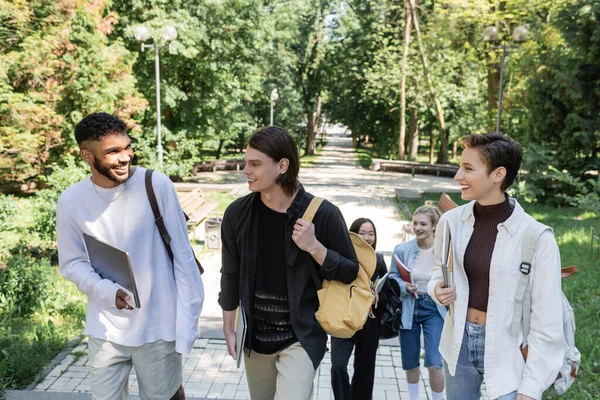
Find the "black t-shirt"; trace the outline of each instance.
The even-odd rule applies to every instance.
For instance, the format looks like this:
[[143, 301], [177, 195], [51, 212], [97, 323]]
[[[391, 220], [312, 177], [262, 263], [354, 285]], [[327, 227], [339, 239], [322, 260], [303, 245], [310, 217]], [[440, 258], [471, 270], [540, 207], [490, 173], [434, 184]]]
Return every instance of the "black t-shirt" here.
[[254, 326], [252, 334], [252, 350], [262, 354], [272, 354], [282, 350], [297, 341], [291, 322], [289, 307], [285, 253], [285, 228], [288, 221], [288, 214], [273, 211], [260, 201], [259, 208], [259, 240], [258, 263], [256, 285], [254, 293], [254, 307], [253, 318]]

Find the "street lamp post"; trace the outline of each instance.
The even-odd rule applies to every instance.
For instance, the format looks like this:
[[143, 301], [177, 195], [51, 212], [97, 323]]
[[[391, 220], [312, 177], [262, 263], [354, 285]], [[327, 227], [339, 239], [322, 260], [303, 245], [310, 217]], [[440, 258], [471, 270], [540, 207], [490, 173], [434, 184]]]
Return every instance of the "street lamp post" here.
[[[502, 111], [503, 89], [504, 81], [505, 59], [508, 50], [516, 47], [504, 43], [500, 45], [493, 46], [494, 50], [502, 49], [500, 69], [499, 89], [498, 100], [498, 106], [496, 130], [499, 134], [500, 130]], [[529, 32], [525, 26], [519, 26], [513, 30], [513, 41], [519, 44], [516, 48], [520, 48], [521, 43], [527, 40]], [[488, 26], [483, 33], [483, 39], [487, 42], [494, 43], [499, 40], [498, 31], [495, 26]]]
[[271, 105], [270, 112], [270, 123], [271, 127], [273, 124], [274, 106], [275, 100], [276, 102], [279, 98], [279, 95], [277, 90], [275, 87], [270, 94]]
[[[161, 47], [156, 39], [153, 40], [153, 44], [146, 44], [145, 41], [150, 38], [150, 31], [143, 25], [139, 25], [134, 28], [134, 37], [141, 42], [141, 51], [143, 52], [148, 48], [154, 48], [155, 58], [155, 76], [156, 98], [157, 139], [157, 155], [159, 167], [162, 171], [163, 165], [163, 152], [161, 130], [161, 123], [160, 88], [160, 72], [159, 47]], [[167, 26], [163, 28], [163, 40], [169, 44], [169, 51], [172, 41], [177, 38], [177, 29], [171, 26]]]

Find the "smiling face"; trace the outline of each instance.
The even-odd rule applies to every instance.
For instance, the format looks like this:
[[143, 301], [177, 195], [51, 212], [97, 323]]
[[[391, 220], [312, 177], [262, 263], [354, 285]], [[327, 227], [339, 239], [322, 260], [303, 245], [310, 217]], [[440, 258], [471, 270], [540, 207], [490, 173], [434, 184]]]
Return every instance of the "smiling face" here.
[[376, 241], [376, 235], [374, 226], [369, 222], [364, 222], [360, 227], [358, 233], [358, 235], [366, 241], [372, 248]]
[[499, 167], [489, 172], [489, 167], [481, 158], [479, 149], [476, 147], [466, 147], [461, 155], [460, 168], [453, 179], [461, 186], [461, 196], [463, 200], [475, 200], [484, 205], [498, 204], [504, 200], [504, 195], [501, 188], [502, 182], [507, 173], [505, 167]]
[[281, 190], [281, 186], [276, 181], [279, 176], [287, 171], [289, 162], [286, 158], [279, 161], [274, 160], [265, 154], [251, 147], [247, 147], [244, 159], [246, 164], [242, 172], [247, 176], [249, 188], [252, 192], [270, 193], [275, 190]]
[[413, 215], [412, 222], [412, 228], [415, 235], [416, 239], [420, 241], [423, 240], [432, 239], [435, 231], [435, 227], [432, 222], [429, 216], [423, 213], [417, 213]]
[[82, 148], [81, 153], [82, 157], [92, 168], [92, 174], [94, 182], [98, 185], [104, 187], [114, 187], [125, 182], [129, 178], [131, 162], [134, 156], [129, 135], [118, 133], [105, 136], [97, 140], [89, 140], [82, 143]]

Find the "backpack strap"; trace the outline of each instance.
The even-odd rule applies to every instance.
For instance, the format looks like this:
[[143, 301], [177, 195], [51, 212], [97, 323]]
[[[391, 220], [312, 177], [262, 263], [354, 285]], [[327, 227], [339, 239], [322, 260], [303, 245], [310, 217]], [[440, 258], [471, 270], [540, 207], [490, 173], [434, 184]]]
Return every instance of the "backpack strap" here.
[[518, 337], [521, 319], [523, 322], [523, 341], [522, 348], [527, 347], [527, 340], [530, 328], [531, 300], [530, 274], [533, 260], [537, 247], [538, 242], [541, 235], [548, 230], [552, 232], [552, 228], [535, 221], [527, 227], [523, 236], [521, 249], [522, 253], [522, 261], [519, 267], [521, 273], [519, 280], [515, 297], [515, 302], [511, 333], [513, 337]]
[[[313, 219], [324, 199], [316, 196], [314, 196], [309, 205], [303, 214], [302, 219], [312, 224]], [[323, 286], [320, 279], [315, 268], [310, 268], [311, 275], [317, 289], [318, 290]]]
[[315, 215], [318, 210], [324, 199], [319, 197], [314, 196], [304, 213], [302, 219], [312, 224], [312, 220], [313, 220]]
[[145, 185], [148, 199], [150, 203], [154, 217], [156, 225], [159, 231], [162, 240], [164, 244], [171, 262], [173, 263], [174, 256], [170, 245], [171, 239], [170, 235], [168, 233], [158, 206], [156, 196], [153, 187], [152, 182], [152, 178], [153, 170], [147, 169], [145, 173]]
[[[145, 177], [145, 185], [148, 199], [151, 206], [156, 225], [160, 234], [160, 235], [172, 264], [174, 267], [174, 255], [170, 244], [171, 242], [171, 238], [167, 230], [162, 216], [160, 213], [152, 183], [152, 175], [154, 171], [146, 168]], [[204, 270], [198, 259], [196, 257], [192, 246], [191, 250], [200, 273], [203, 274]], [[189, 218], [184, 212], [184, 216], [187, 222]]]

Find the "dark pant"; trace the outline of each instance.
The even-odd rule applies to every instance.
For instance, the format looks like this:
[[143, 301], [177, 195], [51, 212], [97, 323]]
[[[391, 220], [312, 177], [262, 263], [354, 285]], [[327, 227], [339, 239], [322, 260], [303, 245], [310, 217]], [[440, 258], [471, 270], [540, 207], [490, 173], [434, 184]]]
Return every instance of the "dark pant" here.
[[[331, 344], [332, 342], [331, 360], [332, 364], [331, 373], [331, 379], [333, 392], [336, 400], [370, 400], [372, 397], [374, 378], [376, 355], [379, 339], [380, 318], [369, 318], [363, 328], [359, 331], [351, 338], [347, 339], [343, 339], [332, 337]], [[347, 369], [348, 364], [353, 348], [355, 348], [354, 361], [354, 372], [351, 385], [349, 381], [349, 375]]]

